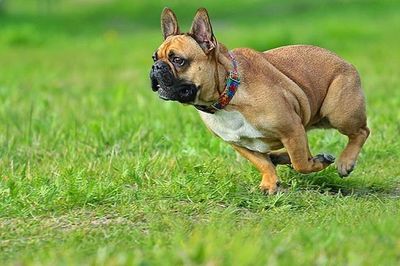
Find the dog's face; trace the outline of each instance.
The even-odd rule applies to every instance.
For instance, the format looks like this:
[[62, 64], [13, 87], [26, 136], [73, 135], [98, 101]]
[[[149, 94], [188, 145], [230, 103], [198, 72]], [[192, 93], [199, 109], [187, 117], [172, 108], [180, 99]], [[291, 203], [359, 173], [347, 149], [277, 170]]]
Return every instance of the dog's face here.
[[161, 18], [161, 24], [164, 38], [164, 42], [160, 46], [153, 55], [154, 63], [151, 68], [150, 75], [151, 83], [153, 91], [157, 91], [160, 99], [178, 101], [182, 103], [194, 103], [199, 102], [199, 98], [206, 98], [207, 94], [213, 93], [207, 88], [215, 88], [215, 83], [214, 76], [216, 67], [213, 53], [210, 53], [216, 48], [216, 41], [213, 35], [207, 12], [203, 9], [199, 10], [196, 15], [189, 33], [183, 34], [180, 33], [178, 23], [175, 15], [170, 9], [166, 8], [163, 12]]
[[153, 55], [154, 64], [153, 64], [150, 75], [153, 90], [158, 92], [161, 99], [168, 100], [175, 100], [184, 103], [194, 102], [202, 83], [202, 77], [207, 74], [200, 65], [204, 65], [207, 61], [207, 57], [193, 38], [185, 35], [176, 35], [167, 38]]

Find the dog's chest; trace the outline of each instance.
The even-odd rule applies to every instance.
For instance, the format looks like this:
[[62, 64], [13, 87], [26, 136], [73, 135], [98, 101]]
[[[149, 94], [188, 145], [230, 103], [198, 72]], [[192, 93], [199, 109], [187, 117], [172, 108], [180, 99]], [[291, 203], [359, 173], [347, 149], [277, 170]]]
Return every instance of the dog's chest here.
[[225, 141], [231, 143], [235, 144], [239, 146], [247, 148], [247, 149], [264, 153], [270, 151], [268, 144], [262, 141], [263, 136], [260, 131], [259, 131], [246, 121], [245, 117], [238, 111], [228, 112], [224, 110], [220, 110], [214, 114], [210, 114], [202, 112], [199, 112], [201, 117], [206, 125], [217, 135]]

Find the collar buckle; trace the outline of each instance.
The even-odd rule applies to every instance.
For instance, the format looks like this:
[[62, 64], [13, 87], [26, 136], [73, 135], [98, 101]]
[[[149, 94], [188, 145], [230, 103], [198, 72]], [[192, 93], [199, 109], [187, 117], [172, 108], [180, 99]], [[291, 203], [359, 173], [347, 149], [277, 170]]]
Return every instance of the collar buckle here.
[[228, 78], [233, 81], [237, 83], [238, 84], [240, 84], [240, 80], [239, 76], [237, 72], [230, 71], [229, 73], [229, 77]]

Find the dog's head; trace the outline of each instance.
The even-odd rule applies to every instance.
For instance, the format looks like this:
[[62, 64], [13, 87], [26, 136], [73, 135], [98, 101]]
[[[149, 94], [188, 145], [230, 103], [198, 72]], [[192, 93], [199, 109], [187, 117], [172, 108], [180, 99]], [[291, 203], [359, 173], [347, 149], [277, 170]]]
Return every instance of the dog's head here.
[[180, 33], [179, 26], [176, 17], [171, 9], [165, 8], [161, 15], [161, 25], [164, 41], [159, 47], [153, 55], [154, 64], [151, 66], [150, 77], [153, 91], [157, 91], [160, 98], [167, 100], [174, 100], [183, 103], [193, 103], [212, 94], [215, 87], [215, 75], [216, 67], [215, 54], [218, 44], [214, 36], [208, 14], [206, 10], [202, 8], [198, 10], [194, 18], [190, 31], [187, 33]]

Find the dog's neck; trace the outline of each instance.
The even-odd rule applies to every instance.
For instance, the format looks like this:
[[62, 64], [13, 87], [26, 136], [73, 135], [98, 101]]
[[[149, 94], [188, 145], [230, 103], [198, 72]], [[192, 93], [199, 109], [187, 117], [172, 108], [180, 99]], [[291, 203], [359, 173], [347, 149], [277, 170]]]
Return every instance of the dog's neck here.
[[211, 104], [195, 104], [196, 108], [201, 111], [212, 114], [219, 110], [223, 109], [229, 104], [233, 97], [240, 83], [240, 78], [238, 74], [237, 62], [233, 53], [228, 51], [224, 45], [217, 45], [217, 49], [213, 51], [212, 57], [209, 59], [215, 64], [214, 73], [214, 81], [210, 90], [206, 91], [212, 92], [202, 99], [200, 99], [207, 102], [211, 102]]
[[228, 49], [222, 44], [218, 43], [217, 49], [218, 49], [215, 53], [216, 68], [215, 75], [214, 80], [215, 78], [215, 87], [214, 92], [213, 99], [209, 99], [212, 101], [216, 101], [224, 90], [225, 89], [227, 76], [229, 75], [229, 72], [233, 70], [231, 57], [230, 58]]

